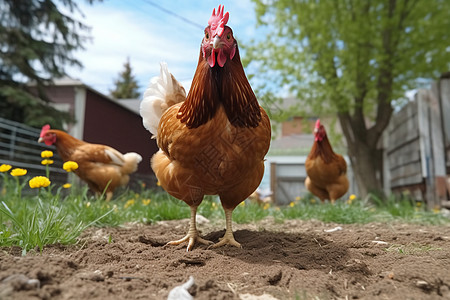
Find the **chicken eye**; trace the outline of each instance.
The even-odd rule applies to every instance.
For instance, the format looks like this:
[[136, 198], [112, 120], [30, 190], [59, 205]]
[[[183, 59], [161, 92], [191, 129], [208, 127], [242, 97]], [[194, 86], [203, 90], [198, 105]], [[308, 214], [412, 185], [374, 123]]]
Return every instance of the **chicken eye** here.
[[208, 39], [209, 39], [209, 33], [207, 31], [205, 34], [205, 38]]
[[227, 40], [230, 40], [231, 39], [231, 35], [229, 32], [226, 37]]

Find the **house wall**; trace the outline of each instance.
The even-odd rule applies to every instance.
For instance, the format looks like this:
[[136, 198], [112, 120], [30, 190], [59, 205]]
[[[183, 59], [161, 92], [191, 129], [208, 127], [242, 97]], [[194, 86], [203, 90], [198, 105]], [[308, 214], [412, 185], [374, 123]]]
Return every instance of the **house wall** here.
[[[293, 117], [293, 118], [289, 120], [282, 123], [282, 127], [281, 131], [282, 137], [293, 135], [296, 135], [305, 133], [304, 126], [305, 128], [305, 123], [302, 117]], [[306, 132], [309, 133], [311, 132]]]
[[141, 116], [102, 96], [88, 89], [86, 92], [86, 103], [83, 139], [88, 142], [94, 143], [105, 144], [113, 147], [122, 153], [131, 152], [137, 152], [143, 157], [143, 161], [139, 164], [138, 173], [152, 175], [153, 172], [150, 166], [150, 157], [158, 150], [155, 139], [151, 139], [151, 135], [143, 126]]

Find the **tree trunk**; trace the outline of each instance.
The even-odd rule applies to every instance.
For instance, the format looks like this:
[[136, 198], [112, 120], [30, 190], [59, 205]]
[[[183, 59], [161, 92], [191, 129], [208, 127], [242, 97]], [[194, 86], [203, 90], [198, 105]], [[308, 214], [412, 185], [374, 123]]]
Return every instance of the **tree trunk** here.
[[370, 193], [382, 196], [384, 196], [383, 187], [383, 150], [378, 148], [377, 149], [378, 139], [368, 138], [368, 131], [363, 120], [352, 119], [348, 113], [341, 113], [338, 114], [341, 126], [347, 141], [348, 153], [353, 171], [358, 187], [359, 197], [365, 197]]
[[383, 195], [382, 172], [383, 161], [382, 158], [382, 149], [378, 149], [369, 147], [361, 141], [355, 141], [356, 146], [349, 147], [349, 155], [352, 167], [356, 180], [358, 186], [358, 190], [361, 197], [364, 197], [369, 194]]

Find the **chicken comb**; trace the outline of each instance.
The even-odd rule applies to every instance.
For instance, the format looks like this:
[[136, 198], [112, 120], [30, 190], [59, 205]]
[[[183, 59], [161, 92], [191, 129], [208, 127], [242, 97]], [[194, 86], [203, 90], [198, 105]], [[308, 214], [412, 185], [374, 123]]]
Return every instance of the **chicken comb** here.
[[47, 124], [43, 126], [41, 130], [40, 137], [43, 137], [46, 133], [49, 129], [50, 131], [50, 126], [51, 125]]
[[220, 37], [224, 31], [224, 27], [227, 23], [229, 18], [229, 14], [227, 11], [224, 16], [224, 6], [220, 4], [217, 10], [217, 15], [214, 7], [212, 14], [208, 22], [212, 32], [212, 36], [213, 38], [216, 34]]
[[319, 129], [321, 125], [320, 120], [321, 119], [317, 119], [317, 120], [315, 124], [315, 128], [318, 129]]

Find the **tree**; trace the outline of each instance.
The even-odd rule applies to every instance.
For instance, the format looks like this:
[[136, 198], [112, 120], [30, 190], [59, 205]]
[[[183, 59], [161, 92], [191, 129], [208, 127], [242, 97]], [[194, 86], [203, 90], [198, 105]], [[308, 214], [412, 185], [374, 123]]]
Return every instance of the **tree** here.
[[[70, 119], [69, 114], [60, 112], [53, 108], [45, 92], [45, 86], [51, 83], [53, 78], [62, 77], [65, 73], [65, 65], [81, 65], [79, 61], [73, 57], [73, 52], [78, 49], [82, 49], [84, 43], [87, 39], [88, 28], [73, 18], [71, 14], [79, 11], [75, 0], [60, 0], [57, 6], [56, 1], [20, 0], [0, 0], [0, 117], [22, 122], [32, 126], [39, 127], [45, 123], [49, 123], [56, 127], [62, 127], [62, 122]], [[70, 14], [63, 13], [62, 8], [69, 10]], [[88, 0], [89, 4], [95, 0]]]
[[[369, 1], [329, 0], [253, 0], [259, 26], [263, 26], [268, 33], [263, 39], [246, 48], [246, 60], [258, 68], [254, 75], [259, 82], [276, 82], [289, 88], [302, 104], [319, 115], [325, 113], [336, 113], [347, 143], [348, 153], [362, 197], [371, 192], [382, 193], [382, 150], [380, 140], [383, 132], [388, 125], [395, 106], [400, 105], [406, 91], [422, 86], [450, 68], [450, 48], [448, 42], [450, 38], [450, 0], [375, 0]], [[262, 89], [267, 93], [274, 93], [271, 87], [266, 85]]]
[[114, 81], [115, 89], [110, 91], [112, 97], [116, 99], [135, 99], [140, 96], [138, 83], [135, 78], [132, 74], [132, 70], [129, 58], [128, 58], [124, 65], [124, 70], [120, 73], [119, 78]]

